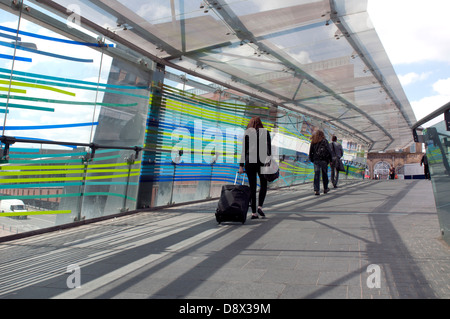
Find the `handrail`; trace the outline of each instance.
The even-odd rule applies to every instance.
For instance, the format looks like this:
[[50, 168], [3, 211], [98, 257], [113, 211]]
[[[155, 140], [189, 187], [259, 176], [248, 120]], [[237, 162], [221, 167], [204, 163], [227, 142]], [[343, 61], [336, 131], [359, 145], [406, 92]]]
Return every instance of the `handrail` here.
[[42, 140], [32, 139], [16, 138], [16, 137], [1, 135], [0, 140], [3, 144], [13, 144], [17, 142], [20, 143], [44, 144], [58, 145], [73, 146], [80, 146], [89, 147], [92, 149], [122, 149], [127, 150], [140, 151], [144, 149], [143, 147], [135, 146], [130, 147], [124, 146], [114, 146], [102, 145], [94, 143], [86, 143], [72, 142], [58, 141]]
[[96, 149], [111, 149], [126, 150], [130, 150], [135, 152], [134, 159], [137, 159], [141, 151], [158, 152], [171, 152], [166, 150], [160, 149], [150, 148], [146, 148], [138, 146], [119, 146], [103, 145], [95, 143], [85, 143], [73, 142], [59, 141], [41, 140], [21, 138], [17, 138], [15, 137], [2, 135], [0, 138], [0, 143], [4, 143], [5, 147], [4, 149], [0, 149], [0, 161], [9, 158], [9, 149], [11, 144], [18, 143], [47, 144], [52, 145], [78, 146], [85, 147], [89, 147], [91, 150], [91, 154], [87, 158], [91, 159], [94, 157]]
[[97, 149], [117, 149], [130, 150], [135, 151], [135, 160], [139, 154], [144, 148], [137, 146], [130, 147], [122, 146], [111, 146], [101, 145], [94, 143], [81, 143], [75, 142], [55, 141], [43, 140], [29, 139], [19, 138], [8, 136], [2, 135], [0, 138], [1, 143], [5, 144], [5, 149], [1, 155], [2, 159], [7, 158], [9, 154], [9, 146], [17, 142], [22, 143], [45, 144], [57, 145], [74, 146], [82, 146], [91, 148], [91, 153], [89, 159], [93, 158]]
[[450, 102], [449, 102], [438, 109], [428, 115], [415, 123], [412, 127], [411, 129], [414, 131], [416, 129], [420, 126], [449, 110], [450, 110]]

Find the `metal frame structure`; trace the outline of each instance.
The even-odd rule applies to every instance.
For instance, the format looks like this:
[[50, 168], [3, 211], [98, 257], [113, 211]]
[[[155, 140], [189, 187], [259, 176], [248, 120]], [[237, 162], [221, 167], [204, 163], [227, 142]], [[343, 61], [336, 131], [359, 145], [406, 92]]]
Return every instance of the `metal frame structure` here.
[[[107, 48], [110, 53], [130, 59], [135, 63], [147, 63], [170, 67], [258, 99], [274, 107], [279, 107], [329, 123], [346, 132], [370, 151], [381, 151], [404, 148], [412, 142], [411, 131], [415, 116], [366, 11], [367, 1], [341, 0], [313, 0], [268, 2], [216, 0], [194, 1], [165, 1], [164, 13], [156, 17], [147, 13], [152, 9], [160, 9], [161, 3], [156, 1], [91, 0], [87, 1], [70, 1], [81, 7], [80, 23], [83, 27], [119, 45], [115, 49]], [[78, 30], [69, 28], [62, 22], [44, 15], [32, 8], [21, 13], [29, 18], [51, 26], [69, 37], [86, 40], [87, 36]], [[34, 0], [29, 2], [49, 10], [66, 19], [73, 13], [68, 8], [68, 2], [63, 0]], [[10, 0], [0, 0], [2, 7], [15, 9]], [[291, 41], [292, 47], [283, 47]], [[298, 58], [302, 54], [310, 58]]]

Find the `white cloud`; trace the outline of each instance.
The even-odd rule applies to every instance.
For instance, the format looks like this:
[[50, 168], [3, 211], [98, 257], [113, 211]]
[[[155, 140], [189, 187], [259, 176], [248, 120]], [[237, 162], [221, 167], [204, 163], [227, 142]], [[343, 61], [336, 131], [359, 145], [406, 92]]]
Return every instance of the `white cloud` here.
[[448, 12], [450, 12], [450, 1], [446, 0], [430, 0], [426, 1], [418, 0], [369, 0], [368, 5], [368, 10], [370, 17], [390, 59], [393, 64], [402, 64], [419, 62], [424, 61], [438, 61], [450, 63], [450, 29], [448, 26]]
[[433, 86], [434, 91], [435, 91], [441, 95], [448, 97], [450, 96], [450, 78], [446, 78], [448, 79], [442, 79], [436, 82]]
[[414, 72], [410, 72], [410, 73], [403, 75], [398, 75], [398, 77], [400, 81], [403, 86], [406, 86], [413, 83], [420, 81], [426, 80], [430, 74], [429, 72], [427, 73], [418, 74]]
[[417, 120], [419, 120], [423, 118], [450, 101], [450, 89], [449, 91], [450, 83], [450, 78], [442, 79], [438, 81], [433, 84], [433, 89], [436, 94], [431, 96], [425, 97], [417, 101], [410, 102], [413, 109], [416, 116]]
[[312, 63], [312, 59], [310, 57], [309, 53], [305, 51], [301, 51], [301, 52], [294, 54], [292, 54], [293, 58], [300, 62], [302, 64], [307, 64]]
[[153, 4], [144, 4], [141, 6], [139, 8], [136, 12], [139, 15], [145, 18], [155, 24], [156, 23], [170, 22], [172, 19], [172, 14], [171, 9], [167, 3], [166, 5], [151, 3]]

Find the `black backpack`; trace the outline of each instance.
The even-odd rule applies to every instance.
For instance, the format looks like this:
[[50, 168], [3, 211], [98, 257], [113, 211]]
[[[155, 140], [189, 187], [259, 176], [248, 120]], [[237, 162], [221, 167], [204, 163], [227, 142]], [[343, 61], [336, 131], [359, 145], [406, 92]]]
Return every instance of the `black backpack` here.
[[325, 140], [323, 140], [318, 144], [315, 155], [315, 159], [322, 160], [328, 160], [330, 156], [328, 146], [328, 142]]

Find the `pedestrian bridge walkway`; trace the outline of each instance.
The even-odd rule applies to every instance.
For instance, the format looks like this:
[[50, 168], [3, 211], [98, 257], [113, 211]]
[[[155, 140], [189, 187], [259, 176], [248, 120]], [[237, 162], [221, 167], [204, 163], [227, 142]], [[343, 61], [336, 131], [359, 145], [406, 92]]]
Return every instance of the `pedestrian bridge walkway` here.
[[356, 298], [450, 298], [450, 247], [441, 240], [431, 182], [426, 180], [406, 180], [378, 181], [367, 180], [363, 181], [342, 181], [341, 187], [316, 197], [310, 184], [268, 191], [265, 208], [267, 219], [247, 220], [246, 224], [236, 223], [217, 224], [214, 216], [217, 200], [196, 204], [138, 213], [95, 223], [6, 242], [0, 244], [0, 298], [157, 298], [161, 299], [186, 298], [227, 299]]

